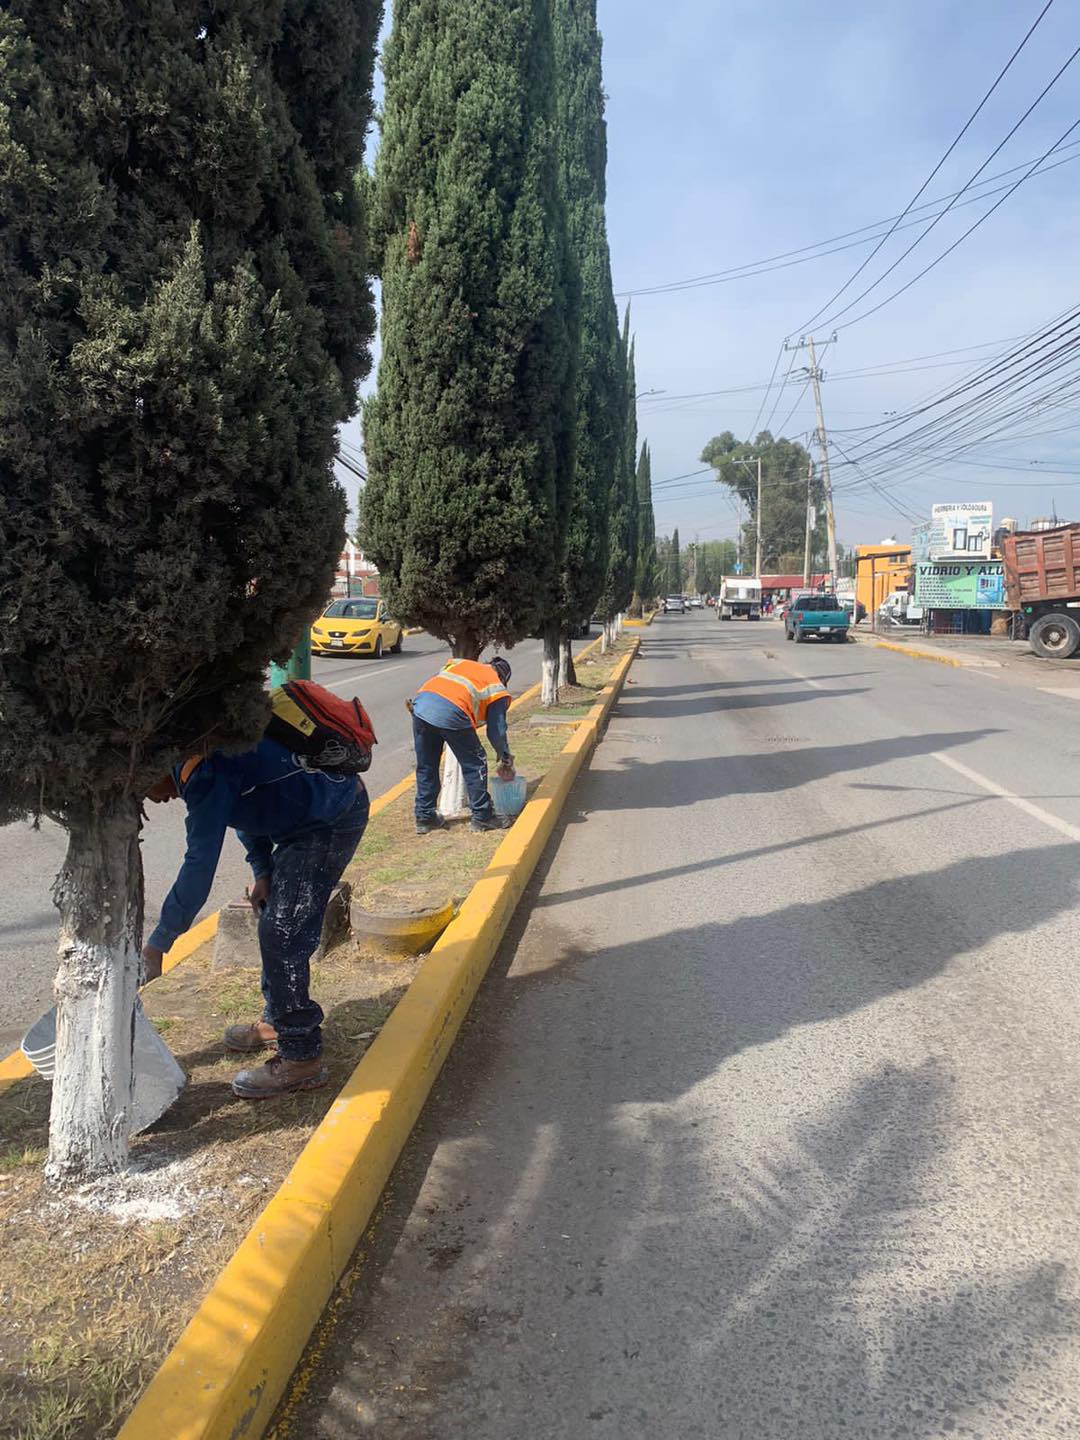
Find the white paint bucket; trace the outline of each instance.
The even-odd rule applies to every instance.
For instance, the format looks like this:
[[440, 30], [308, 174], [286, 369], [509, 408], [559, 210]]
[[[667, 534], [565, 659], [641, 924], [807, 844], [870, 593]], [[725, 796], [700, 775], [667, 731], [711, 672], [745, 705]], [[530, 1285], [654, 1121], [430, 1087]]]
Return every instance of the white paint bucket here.
[[[186, 1075], [144, 1012], [141, 1001], [136, 999], [134, 1046], [135, 1085], [130, 1134], [137, 1134], [160, 1118], [176, 1100], [186, 1084]], [[52, 1080], [55, 1068], [56, 1012], [55, 1007], [40, 1018], [23, 1037], [21, 1049], [39, 1075], [48, 1081]]]

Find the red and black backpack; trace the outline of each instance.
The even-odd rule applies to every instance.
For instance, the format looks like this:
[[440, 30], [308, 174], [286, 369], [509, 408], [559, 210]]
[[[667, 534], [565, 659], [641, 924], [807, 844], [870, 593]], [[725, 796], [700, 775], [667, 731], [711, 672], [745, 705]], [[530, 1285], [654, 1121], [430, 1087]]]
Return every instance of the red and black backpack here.
[[265, 732], [266, 737], [283, 745], [297, 756], [307, 768], [338, 775], [356, 775], [367, 771], [371, 764], [373, 747], [378, 742], [370, 718], [358, 699], [344, 700], [317, 683], [305, 680], [291, 680], [271, 691], [272, 717]]

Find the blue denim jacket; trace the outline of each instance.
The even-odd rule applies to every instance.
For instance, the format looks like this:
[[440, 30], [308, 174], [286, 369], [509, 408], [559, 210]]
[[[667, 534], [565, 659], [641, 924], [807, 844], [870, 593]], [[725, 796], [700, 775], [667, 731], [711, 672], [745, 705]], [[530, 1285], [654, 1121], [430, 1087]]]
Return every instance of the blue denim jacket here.
[[[437, 729], [470, 729], [471, 725], [468, 715], [459, 707], [443, 696], [430, 691], [420, 691], [413, 700], [413, 714]], [[509, 753], [507, 717], [510, 701], [504, 698], [493, 702], [488, 708], [486, 722], [487, 737], [498, 759]]]
[[215, 751], [202, 762], [179, 789], [187, 808], [187, 848], [182, 868], [162, 907], [161, 918], [147, 942], [165, 952], [190, 926], [209, 895], [227, 829], [236, 829], [256, 879], [271, 872], [273, 845], [289, 836], [333, 823], [355, 801], [358, 779], [304, 770], [291, 752], [276, 742], [264, 739], [253, 751], [231, 756]]

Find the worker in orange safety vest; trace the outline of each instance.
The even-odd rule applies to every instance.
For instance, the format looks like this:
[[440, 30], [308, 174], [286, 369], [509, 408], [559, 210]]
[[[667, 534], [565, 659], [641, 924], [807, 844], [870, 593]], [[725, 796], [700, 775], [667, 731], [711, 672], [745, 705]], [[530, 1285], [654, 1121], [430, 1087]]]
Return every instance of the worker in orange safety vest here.
[[476, 732], [483, 724], [499, 762], [498, 775], [503, 779], [514, 779], [513, 757], [508, 745], [507, 714], [511, 698], [507, 688], [512, 673], [508, 661], [497, 656], [489, 663], [460, 659], [450, 660], [437, 675], [428, 680], [410, 703], [416, 756], [416, 790], [415, 809], [417, 834], [426, 835], [447, 825], [436, 809], [440, 787], [439, 765], [445, 745], [460, 762], [472, 815], [472, 830], [483, 831], [507, 828], [513, 820], [495, 813], [488, 787], [487, 755]]

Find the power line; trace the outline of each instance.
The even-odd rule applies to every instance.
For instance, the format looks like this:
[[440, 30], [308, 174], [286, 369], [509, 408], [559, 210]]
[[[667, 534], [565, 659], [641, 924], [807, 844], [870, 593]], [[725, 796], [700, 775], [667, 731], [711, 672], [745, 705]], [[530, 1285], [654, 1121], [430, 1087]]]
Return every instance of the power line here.
[[1051, 7], [1053, 0], [1047, 0], [1040, 12], [977, 106], [894, 224], [838, 291], [806, 321], [798, 329], [806, 332], [845, 293], [878, 253], [923, 194], [963, 138], [1020, 54]]
[[[620, 296], [635, 297], [659, 296], [721, 285], [772, 273], [873, 243], [877, 236], [863, 233], [891, 226], [894, 234], [925, 223], [926, 215], [908, 219], [904, 224], [898, 216], [889, 217], [810, 245], [704, 275], [616, 293]], [[1010, 188], [1004, 185], [991, 189], [986, 187], [1029, 166], [1031, 162], [1026, 160], [965, 188], [981, 192], [960, 200], [963, 190], [953, 192], [912, 208], [910, 215], [954, 202], [950, 208], [957, 209], [979, 203]], [[1031, 178], [1051, 172], [1080, 158], [1080, 152], [1063, 156], [1050, 165], [1041, 165]], [[1072, 149], [1079, 141], [1063, 148]]]
[[[873, 306], [846, 322], [845, 328], [849, 328], [874, 314], [909, 289], [951, 254], [1002, 205], [1033, 172], [1029, 170], [1026, 175], [1022, 175], [1006, 192], [1003, 196], [929, 264], [903, 285]], [[858, 299], [865, 298], [915, 247], [913, 246], [866, 291]], [[1066, 130], [1061, 138], [1045, 152], [1048, 157], [1080, 124], [1078, 119]], [[1078, 46], [1066, 64], [1071, 64], [1080, 53]], [[837, 318], [858, 302], [854, 301], [837, 314]]]

